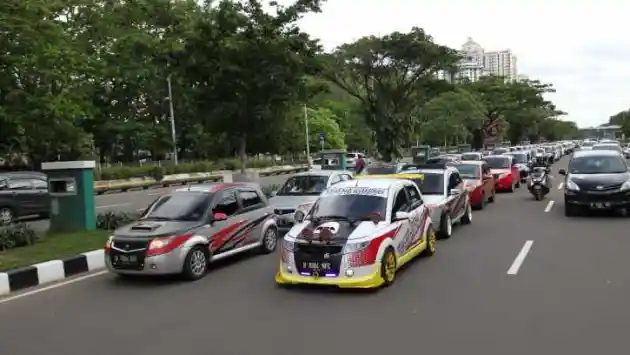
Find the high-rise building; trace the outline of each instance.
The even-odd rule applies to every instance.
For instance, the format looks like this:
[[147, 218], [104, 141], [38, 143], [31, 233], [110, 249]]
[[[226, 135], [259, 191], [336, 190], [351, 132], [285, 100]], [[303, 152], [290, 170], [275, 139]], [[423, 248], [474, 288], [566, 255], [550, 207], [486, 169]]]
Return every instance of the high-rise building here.
[[439, 78], [451, 81], [456, 81], [465, 78], [471, 81], [475, 81], [484, 75], [493, 75], [502, 76], [509, 80], [515, 80], [518, 78], [517, 65], [517, 59], [509, 49], [497, 51], [491, 51], [487, 52], [469, 36], [467, 40], [462, 46], [460, 52], [462, 59], [458, 66], [458, 70], [454, 73], [438, 73]]

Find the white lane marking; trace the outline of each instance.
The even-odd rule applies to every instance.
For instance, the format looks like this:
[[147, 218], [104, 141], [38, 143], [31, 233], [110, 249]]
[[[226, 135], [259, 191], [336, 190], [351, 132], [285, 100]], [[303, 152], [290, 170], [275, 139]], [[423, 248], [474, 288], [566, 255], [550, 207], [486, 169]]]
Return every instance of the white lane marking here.
[[97, 206], [96, 209], [102, 209], [115, 207], [126, 206], [132, 204], [130, 203], [124, 203], [120, 204], [115, 204], [109, 205]]
[[560, 184], [558, 186], [558, 190], [561, 190], [564, 186], [564, 182], [560, 182]]
[[39, 288], [13, 296], [1, 299], [0, 300], [0, 305], [6, 303], [19, 299], [34, 295], [64, 286], [82, 281], [106, 274], [109, 272], [107, 270], [103, 270], [95, 273], [75, 278], [57, 283], [56, 284]]
[[516, 275], [518, 272], [529, 252], [534, 242], [533, 240], [529, 240], [527, 241], [526, 241], [519, 253], [514, 260], [507, 272], [508, 275]]
[[547, 205], [544, 211], [545, 212], [550, 212], [550, 211], [552, 208], [555, 202], [552, 199]]

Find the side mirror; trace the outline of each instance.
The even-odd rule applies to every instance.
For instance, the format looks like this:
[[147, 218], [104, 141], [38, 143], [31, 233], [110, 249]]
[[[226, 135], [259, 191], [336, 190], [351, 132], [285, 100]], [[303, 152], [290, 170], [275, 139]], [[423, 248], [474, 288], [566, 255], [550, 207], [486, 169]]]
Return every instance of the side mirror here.
[[215, 222], [224, 221], [228, 219], [228, 216], [224, 213], [213, 213], [212, 216], [212, 221]]
[[295, 212], [293, 218], [294, 216], [294, 220], [296, 223], [300, 223], [304, 221], [305, 217], [305, 213], [302, 211], [299, 210]]
[[561, 175], [565, 175], [566, 177], [566, 173], [567, 174], [565, 169], [559, 169], [558, 173]]
[[404, 212], [400, 211], [398, 212], [396, 212], [394, 219], [395, 221], [406, 220], [410, 219], [410, 215], [408, 212]]
[[449, 191], [449, 195], [456, 195], [460, 193], [461, 192], [457, 189], [452, 189]]

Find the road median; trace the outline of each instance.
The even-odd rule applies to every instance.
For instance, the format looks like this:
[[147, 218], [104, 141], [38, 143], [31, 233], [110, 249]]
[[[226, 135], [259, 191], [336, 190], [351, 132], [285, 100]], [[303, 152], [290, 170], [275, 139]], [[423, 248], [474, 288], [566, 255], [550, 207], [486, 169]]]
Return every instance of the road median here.
[[[133, 190], [161, 188], [172, 186], [222, 181], [223, 182], [232, 182], [236, 180], [240, 173], [233, 171], [216, 171], [212, 172], [200, 172], [194, 173], [166, 175], [159, 180], [151, 177], [140, 177], [128, 179], [124, 179], [103, 181], [95, 181], [94, 192], [99, 195], [108, 193], [125, 192]], [[283, 166], [260, 169], [248, 169], [245, 175], [250, 176], [264, 177], [283, 175], [307, 171], [308, 165], [296, 165], [294, 166]]]

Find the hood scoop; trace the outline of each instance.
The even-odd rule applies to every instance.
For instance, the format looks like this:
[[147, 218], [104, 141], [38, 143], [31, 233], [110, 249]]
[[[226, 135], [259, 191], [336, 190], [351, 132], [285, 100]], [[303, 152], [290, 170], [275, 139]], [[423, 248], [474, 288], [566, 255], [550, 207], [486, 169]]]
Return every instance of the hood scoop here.
[[150, 232], [154, 231], [160, 227], [161, 227], [161, 224], [157, 223], [141, 222], [129, 228], [132, 231], [141, 231]]

